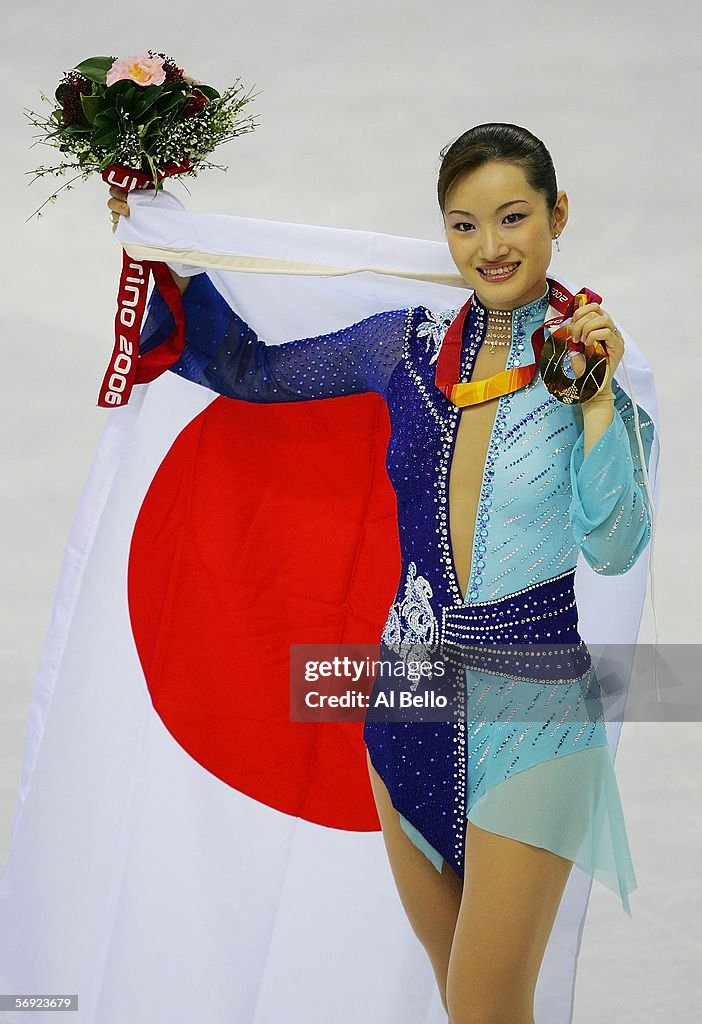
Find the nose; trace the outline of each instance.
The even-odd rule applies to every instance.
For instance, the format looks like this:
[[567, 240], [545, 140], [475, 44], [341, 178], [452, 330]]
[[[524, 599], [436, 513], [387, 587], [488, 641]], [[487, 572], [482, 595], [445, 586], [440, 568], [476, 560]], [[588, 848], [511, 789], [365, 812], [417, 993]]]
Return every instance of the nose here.
[[481, 245], [483, 259], [488, 262], [495, 262], [504, 257], [509, 253], [509, 246], [498, 229], [493, 227], [485, 227]]

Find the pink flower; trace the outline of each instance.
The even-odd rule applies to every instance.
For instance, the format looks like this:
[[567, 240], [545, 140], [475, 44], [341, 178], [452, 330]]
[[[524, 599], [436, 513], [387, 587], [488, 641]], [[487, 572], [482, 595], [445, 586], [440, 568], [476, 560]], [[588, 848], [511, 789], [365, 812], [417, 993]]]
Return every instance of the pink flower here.
[[115, 60], [106, 77], [106, 83], [108, 87], [118, 81], [130, 79], [141, 86], [162, 85], [165, 80], [164, 60], [160, 57], [152, 57], [147, 51], [139, 54], [125, 58]]

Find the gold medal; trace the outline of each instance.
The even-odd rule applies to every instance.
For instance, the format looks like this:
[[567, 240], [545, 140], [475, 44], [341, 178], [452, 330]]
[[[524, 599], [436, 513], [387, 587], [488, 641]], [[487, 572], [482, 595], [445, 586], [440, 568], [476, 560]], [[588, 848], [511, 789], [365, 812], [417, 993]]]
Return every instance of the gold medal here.
[[[547, 328], [539, 366], [540, 373], [545, 386], [552, 395], [565, 404], [578, 404], [588, 401], [602, 389], [608, 379], [609, 363], [606, 350], [599, 342], [594, 342], [592, 355], [585, 353], [583, 344], [572, 342], [572, 320], [568, 319], [553, 330]], [[589, 301], [582, 292], [575, 296], [575, 309]]]

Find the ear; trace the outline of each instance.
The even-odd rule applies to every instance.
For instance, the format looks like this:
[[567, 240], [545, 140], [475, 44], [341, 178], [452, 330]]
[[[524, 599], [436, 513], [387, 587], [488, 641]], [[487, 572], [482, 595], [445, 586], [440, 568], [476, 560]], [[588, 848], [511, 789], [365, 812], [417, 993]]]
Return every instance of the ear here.
[[554, 235], [560, 235], [565, 227], [568, 220], [569, 208], [569, 203], [567, 193], [563, 190], [558, 190], [556, 203], [551, 216], [551, 228]]

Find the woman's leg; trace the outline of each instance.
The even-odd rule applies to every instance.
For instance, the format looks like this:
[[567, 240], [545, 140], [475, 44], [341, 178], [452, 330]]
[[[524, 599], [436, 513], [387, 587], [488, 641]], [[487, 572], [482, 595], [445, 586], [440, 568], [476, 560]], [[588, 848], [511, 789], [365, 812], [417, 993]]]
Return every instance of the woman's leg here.
[[467, 821], [465, 882], [450, 954], [447, 978], [447, 999], [450, 1024], [533, 1024], [534, 993], [545, 949], [573, 863], [543, 848], [530, 845], [482, 829]]
[[391, 869], [400, 898], [413, 930], [426, 950], [432, 965], [443, 1002], [446, 1008], [446, 980], [454, 930], [461, 900], [462, 881], [445, 861], [441, 873], [415, 845], [403, 830], [398, 812], [392, 804], [387, 788], [372, 764], [366, 751], [370, 779], [380, 820]]

